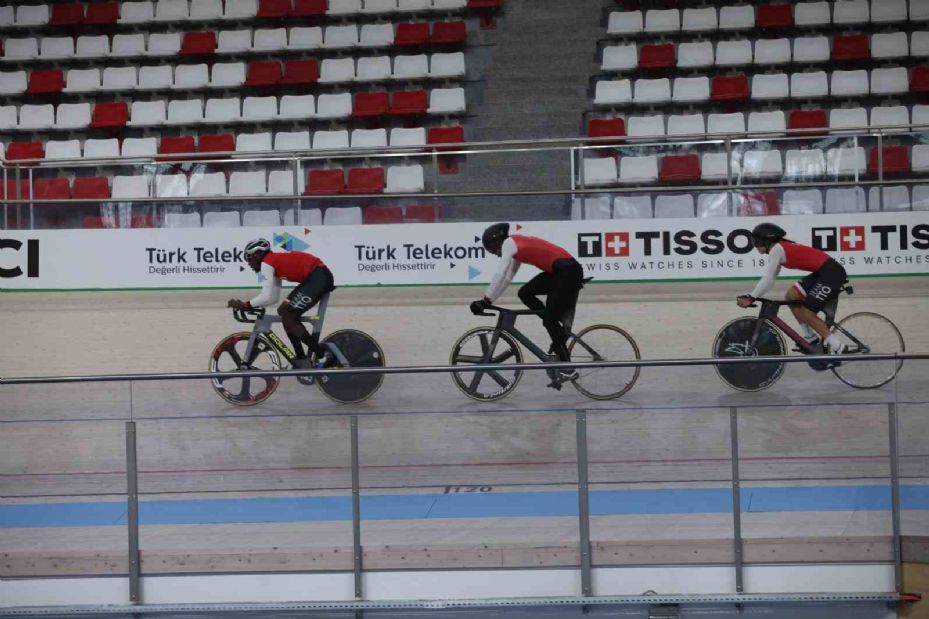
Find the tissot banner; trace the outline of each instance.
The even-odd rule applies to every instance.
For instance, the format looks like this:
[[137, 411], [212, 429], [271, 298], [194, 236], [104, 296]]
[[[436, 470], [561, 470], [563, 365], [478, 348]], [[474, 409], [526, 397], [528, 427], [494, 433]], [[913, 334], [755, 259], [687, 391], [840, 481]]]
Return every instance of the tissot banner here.
[[[277, 251], [308, 251], [322, 258], [332, 270], [339, 286], [483, 284], [489, 281], [498, 259], [482, 250], [480, 235], [489, 222], [475, 223], [258, 228], [0, 231], [0, 289], [128, 289], [239, 287], [257, 286], [256, 274], [244, 265], [240, 248], [256, 236], [268, 238]], [[511, 222], [511, 233], [541, 236], [567, 249], [579, 259], [587, 274], [599, 281], [640, 281], [759, 277], [765, 259], [752, 248], [749, 230], [760, 221], [774, 221], [786, 229], [790, 239], [826, 250], [845, 266], [850, 275], [929, 274], [929, 212], [908, 212], [756, 218], [662, 219], [536, 222]], [[524, 266], [515, 279], [523, 282], [537, 273], [532, 266]]]

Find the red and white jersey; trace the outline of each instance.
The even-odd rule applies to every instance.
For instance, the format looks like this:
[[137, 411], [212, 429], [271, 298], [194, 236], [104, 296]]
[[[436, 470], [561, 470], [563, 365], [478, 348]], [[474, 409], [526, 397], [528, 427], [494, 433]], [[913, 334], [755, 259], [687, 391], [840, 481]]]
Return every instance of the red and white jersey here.
[[261, 307], [271, 305], [277, 302], [280, 296], [282, 279], [299, 284], [306, 280], [315, 269], [324, 265], [323, 261], [314, 255], [303, 252], [289, 252], [275, 253], [271, 252], [265, 256], [260, 267], [260, 272], [262, 279], [262, 290], [255, 298], [249, 301], [250, 305], [254, 307]]
[[571, 254], [562, 248], [541, 238], [521, 235], [510, 235], [501, 246], [501, 262], [484, 297], [488, 301], [492, 303], [496, 301], [510, 283], [521, 265], [525, 263], [534, 266], [542, 271], [552, 273], [554, 262], [560, 259], [568, 259], [572, 258]]
[[767, 262], [763, 275], [751, 293], [751, 297], [760, 297], [767, 293], [773, 286], [781, 267], [811, 272], [818, 271], [827, 260], [831, 259], [828, 254], [815, 248], [787, 241], [780, 241], [772, 245], [766, 258]]

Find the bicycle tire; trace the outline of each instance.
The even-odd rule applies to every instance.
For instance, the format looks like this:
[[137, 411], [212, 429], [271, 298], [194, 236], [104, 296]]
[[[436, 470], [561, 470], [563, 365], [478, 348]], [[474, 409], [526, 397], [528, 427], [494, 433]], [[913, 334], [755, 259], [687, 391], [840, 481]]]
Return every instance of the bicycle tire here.
[[[325, 395], [334, 401], [344, 404], [356, 404], [368, 399], [378, 390], [383, 382], [384, 375], [380, 373], [355, 374], [334, 372], [317, 376], [317, 383]], [[349, 363], [349, 367], [384, 367], [386, 360], [383, 351], [373, 337], [363, 332], [352, 329], [334, 331], [323, 340], [322, 345], [332, 344], [338, 347]], [[338, 363], [332, 367], [342, 367]]]
[[[454, 343], [450, 357], [450, 365], [476, 364], [482, 363], [487, 354], [487, 349], [492, 345], [490, 362], [503, 364], [511, 358], [517, 363], [523, 363], [522, 351], [517, 341], [509, 334], [492, 327], [477, 327], [466, 332]], [[451, 374], [457, 387], [470, 398], [484, 402], [497, 400], [506, 396], [515, 388], [522, 376], [522, 370], [503, 370], [505, 371], [455, 372]], [[479, 390], [486, 375], [501, 388], [496, 391], [484, 392]], [[500, 341], [506, 345], [507, 349], [498, 355], [493, 355]], [[476, 340], [480, 348], [476, 350], [467, 347]], [[498, 336], [494, 341], [494, 334]]]
[[[617, 326], [604, 324], [597, 324], [585, 328], [571, 339], [568, 350], [571, 360], [579, 362], [590, 361], [623, 361], [641, 358], [637, 344], [627, 332]], [[638, 379], [641, 367], [592, 368], [588, 369], [579, 368], [579, 377], [571, 382], [576, 389], [589, 398], [599, 400], [609, 400], [617, 398], [629, 391]], [[600, 384], [606, 390], [610, 384], [622, 386], [619, 390], [606, 392], [599, 389]]]
[[[902, 335], [894, 323], [882, 315], [872, 312], [858, 312], [844, 318], [834, 325], [832, 330], [849, 348], [848, 353], [905, 353], [905, 343]], [[903, 360], [896, 361], [859, 361], [846, 362], [832, 368], [833, 373], [844, 383], [857, 389], [873, 389], [883, 386], [895, 378], [902, 366]], [[859, 342], [868, 348], [863, 350]], [[865, 379], [872, 376], [877, 377], [870, 380]]]
[[[217, 394], [228, 403], [238, 406], [252, 406], [267, 400], [276, 390], [280, 382], [280, 376], [275, 377], [212, 379], [211, 384]], [[219, 342], [212, 352], [208, 366], [208, 371], [218, 373], [243, 369], [242, 357], [247, 347], [251, 332], [238, 332], [230, 335]], [[280, 355], [266, 336], [260, 334], [255, 339], [256, 357], [247, 369], [274, 370], [282, 369]], [[252, 382], [264, 381], [265, 388], [255, 394], [251, 393]], [[241, 388], [236, 392], [223, 385], [228, 381], [241, 381]], [[263, 354], [269, 359], [265, 362], [260, 360]], [[223, 361], [226, 356], [232, 364]], [[241, 352], [235, 348], [241, 348]]]
[[[713, 343], [712, 355], [719, 358], [761, 356], [786, 356], [786, 346], [783, 336], [767, 319], [763, 321], [758, 341], [753, 349], [749, 345], [758, 319], [754, 317], [740, 317], [729, 322], [720, 329]], [[717, 374], [728, 386], [741, 391], [760, 391], [773, 385], [783, 374], [786, 364], [782, 362], [766, 362], [762, 363], [730, 364], [714, 365]]]

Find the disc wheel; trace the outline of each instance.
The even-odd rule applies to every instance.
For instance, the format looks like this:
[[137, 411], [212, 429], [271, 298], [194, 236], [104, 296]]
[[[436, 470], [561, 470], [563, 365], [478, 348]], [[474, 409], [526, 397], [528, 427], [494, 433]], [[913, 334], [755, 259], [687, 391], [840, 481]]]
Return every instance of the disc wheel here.
[[[786, 346], [783, 338], [773, 325], [766, 320], [762, 322], [756, 344], [751, 344], [757, 321], [755, 317], [742, 317], [727, 323], [718, 333], [713, 345], [712, 356], [721, 358], [732, 357], [781, 356], [786, 355]], [[786, 364], [781, 362], [766, 362], [713, 365], [721, 379], [735, 389], [745, 391], [759, 391], [771, 386], [782, 376]]]
[[[587, 327], [571, 339], [568, 350], [572, 362], [576, 362], [637, 360], [641, 358], [639, 350], [633, 338], [621, 328], [611, 325], [600, 324]], [[600, 400], [616, 399], [624, 394], [634, 385], [640, 374], [640, 367], [607, 367], [585, 369], [579, 368], [579, 377], [572, 382], [575, 388], [589, 398]]]
[[[834, 326], [832, 331], [846, 346], [846, 354], [885, 354], [905, 352], [905, 344], [901, 333], [891, 321], [882, 315], [870, 312], [861, 312], [847, 316]], [[846, 384], [859, 389], [871, 389], [879, 387], [893, 380], [902, 366], [903, 361], [884, 360], [882, 361], [849, 361], [832, 368], [833, 373]]]
[[450, 357], [450, 365], [499, 364], [500, 369], [465, 372], [454, 372], [452, 376], [455, 383], [462, 392], [473, 399], [480, 401], [492, 401], [505, 397], [516, 387], [522, 375], [522, 370], [505, 368], [507, 364], [518, 364], [523, 362], [522, 352], [516, 340], [506, 332], [490, 327], [478, 327], [463, 334], [454, 344]]
[[[263, 335], [257, 335], [255, 342], [255, 347], [251, 363], [246, 364], [245, 357], [251, 332], [238, 332], [224, 338], [214, 349], [209, 362], [209, 371], [217, 374], [240, 370], [281, 370], [280, 356], [269, 340]], [[210, 381], [215, 391], [225, 401], [238, 406], [252, 406], [262, 402], [272, 395], [279, 385], [280, 377], [276, 376], [262, 377], [233, 377], [225, 378], [218, 376]]]
[[[374, 339], [366, 333], [357, 330], [347, 329], [334, 332], [326, 337], [322, 343], [323, 347], [335, 346], [347, 361], [347, 367], [337, 360], [331, 367], [335, 368], [344, 367], [362, 368], [371, 367], [384, 367], [386, 360], [383, 351]], [[380, 373], [370, 373], [360, 374], [335, 372], [317, 376], [317, 382], [325, 395], [337, 402], [347, 404], [359, 403], [371, 397], [380, 387], [383, 381], [384, 375]]]

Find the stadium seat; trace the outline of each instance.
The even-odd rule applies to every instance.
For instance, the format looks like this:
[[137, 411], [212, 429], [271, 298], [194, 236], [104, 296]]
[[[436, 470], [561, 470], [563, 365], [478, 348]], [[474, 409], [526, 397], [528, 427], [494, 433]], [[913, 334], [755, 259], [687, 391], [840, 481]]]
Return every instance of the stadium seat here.
[[186, 198], [188, 195], [188, 186], [186, 174], [160, 174], [155, 177], [154, 193], [154, 197], [159, 198]]
[[246, 97], [242, 103], [242, 120], [247, 121], [263, 121], [276, 119], [278, 115], [278, 101], [276, 97], [270, 96], [266, 97]]
[[273, 151], [272, 136], [270, 132], [262, 132], [258, 133], [248, 133], [238, 134], [235, 139], [235, 148], [236, 152], [268, 152]]
[[612, 157], [603, 157], [601, 158], [592, 158], [583, 160], [582, 169], [582, 187], [588, 187], [610, 185], [615, 184], [618, 180], [616, 160]]
[[375, 56], [359, 58], [357, 63], [355, 80], [360, 82], [373, 81], [380, 81], [390, 79], [392, 72], [391, 68], [390, 57], [386, 56]]
[[243, 227], [276, 227], [281, 225], [281, 214], [276, 210], [247, 210], [243, 212]]
[[756, 18], [756, 26], [761, 29], [780, 28], [788, 28], [793, 26], [793, 8], [791, 4], [785, 3], [775, 3], [771, 4], [763, 4], [758, 7]]
[[267, 193], [267, 179], [265, 170], [258, 170], [256, 171], [236, 171], [231, 173], [229, 179], [229, 187], [228, 191], [229, 195], [237, 196], [258, 195], [263, 195]]
[[274, 170], [269, 173], [268, 184], [268, 193], [271, 195], [297, 195], [302, 193], [303, 187], [301, 186], [295, 192], [294, 183], [295, 177], [293, 172], [288, 170]]
[[100, 58], [110, 56], [110, 39], [105, 35], [97, 36], [79, 36], [76, 42], [75, 57], [80, 58]]
[[60, 93], [64, 88], [64, 74], [62, 70], [58, 69], [50, 69], [52, 70], [34, 71], [30, 73], [27, 91], [30, 95]]
[[154, 16], [154, 20], [158, 22], [187, 21], [190, 17], [190, 9], [188, 0], [157, 0], [155, 4]]
[[288, 36], [286, 28], [277, 28], [275, 29], [256, 29], [253, 34], [253, 40], [252, 51], [275, 51], [287, 49], [288, 45]]
[[654, 184], [658, 177], [658, 158], [654, 155], [647, 155], [643, 156], [622, 157], [620, 161], [619, 171], [619, 182], [625, 184]]
[[694, 114], [678, 115], [672, 115], [667, 118], [667, 137], [692, 136], [699, 136], [706, 133], [706, 129], [703, 115], [699, 113]]
[[181, 45], [181, 38], [180, 33], [149, 33], [146, 51], [146, 56], [175, 56], [180, 53]]
[[[731, 157], [724, 152], [720, 153], [703, 153], [701, 160], [701, 178], [706, 181], [724, 181], [728, 179], [730, 175], [734, 178], [738, 178], [741, 169], [738, 160], [738, 153], [733, 153]], [[728, 160], [728, 169], [727, 166], [727, 158]]]
[[44, 150], [42, 142], [14, 142], [7, 144], [6, 150], [6, 159], [10, 161], [35, 160], [42, 159], [44, 155]]
[[280, 62], [274, 61], [268, 62], [255, 62], [248, 65], [247, 75], [245, 83], [246, 87], [265, 87], [279, 84], [283, 77], [282, 67]]
[[793, 63], [816, 63], [828, 61], [831, 53], [829, 39], [824, 36], [812, 36], [808, 37], [800, 37], [793, 40]]
[[710, 32], [715, 31], [718, 27], [717, 10], [711, 6], [709, 8], [685, 8], [682, 13], [682, 30], [685, 32]]
[[925, 21], [929, 20], [929, 7], [921, 0], [910, 0], [909, 5], [909, 18], [911, 22]]
[[135, 90], [138, 84], [137, 67], [131, 66], [129, 67], [108, 67], [103, 70], [102, 77], [102, 84], [101, 89], [108, 91], [130, 91]]
[[749, 99], [748, 78], [742, 74], [731, 76], [716, 76], [712, 78], [711, 85], [711, 99], [715, 101], [728, 101]]
[[403, 220], [403, 209], [399, 206], [373, 206], [365, 209], [363, 214], [364, 218], [364, 224], [390, 224], [401, 223]]
[[757, 74], [752, 77], [751, 98], [754, 100], [776, 100], [788, 98], [790, 92], [789, 85], [789, 79], [787, 75], [783, 73], [776, 74]]
[[203, 218], [203, 228], [235, 228], [241, 226], [240, 217], [238, 211], [213, 211], [204, 213]]
[[672, 101], [678, 103], [687, 103], [704, 102], [710, 100], [710, 81], [708, 77], [704, 76], [697, 77], [679, 77], [674, 79], [673, 84], [673, 88]]
[[111, 197], [109, 181], [106, 177], [75, 177], [72, 186], [71, 195], [72, 199], [91, 200], [105, 200]]
[[747, 30], [752, 29], [755, 25], [755, 11], [753, 6], [739, 5], [737, 6], [724, 6], [719, 9], [719, 29], [724, 31], [741, 30]]
[[788, 121], [788, 128], [793, 135], [819, 135], [822, 131], [808, 131], [806, 130], [824, 129], [828, 127], [828, 120], [825, 110], [818, 109], [816, 110], [794, 110], [790, 111]]
[[160, 139], [158, 147], [158, 154], [170, 155], [179, 154], [188, 154], [196, 152], [194, 136], [165, 136]]
[[429, 77], [435, 79], [464, 77], [466, 73], [465, 58], [463, 52], [455, 52], [451, 53], [435, 53], [430, 56], [429, 69]]
[[875, 69], [871, 71], [871, 78], [870, 91], [872, 95], [899, 94], [905, 93], [910, 90], [909, 81], [909, 77], [907, 69], [903, 67], [898, 67], [894, 68], [885, 68]]
[[83, 154], [84, 158], [93, 159], [114, 159], [120, 156], [120, 147], [119, 140], [112, 138], [107, 139], [88, 139], [84, 141], [83, 150]]
[[747, 40], [737, 40], [735, 41], [720, 41], [716, 47], [715, 62], [717, 66], [729, 67], [752, 64], [753, 56], [751, 41]]
[[180, 65], [175, 67], [174, 78], [171, 88], [175, 90], [193, 90], [205, 88], [209, 85], [209, 72], [207, 64], [195, 64], [193, 65]]
[[81, 227], [84, 229], [113, 229], [118, 227], [118, 220], [112, 215], [97, 216], [85, 215], [82, 220]]
[[99, 69], [72, 69], [67, 71], [66, 76], [66, 83], [64, 88], [64, 92], [74, 93], [89, 92], [95, 92], [101, 89], [101, 77]]
[[654, 34], [661, 33], [672, 33], [677, 32], [681, 29], [680, 14], [679, 9], [667, 9], [663, 10], [654, 9], [645, 11], [645, 32]]
[[400, 80], [415, 80], [425, 78], [428, 74], [429, 70], [428, 63], [428, 57], [424, 54], [409, 56], [397, 56], [394, 58], [392, 78]]
[[147, 66], [139, 69], [138, 80], [138, 88], [141, 90], [150, 90], [169, 89], [173, 87], [174, 80], [173, 69], [172, 65], [161, 65], [157, 66]]
[[79, 140], [74, 139], [72, 140], [51, 140], [45, 143], [45, 159], [49, 160], [54, 159], [77, 159], [81, 158], [81, 144]]
[[868, 73], [864, 70], [853, 70], [851, 71], [836, 71], [832, 72], [831, 81], [831, 96], [836, 97], [846, 97], [866, 95], [869, 93]]
[[201, 227], [201, 217], [199, 213], [179, 213], [174, 212], [163, 215], [162, 224], [162, 228], [197, 228]]
[[353, 58], [326, 58], [321, 63], [319, 83], [332, 83], [352, 81], [355, 77], [355, 62]]
[[362, 224], [362, 213], [360, 207], [355, 206], [353, 207], [333, 207], [327, 208], [324, 214], [323, 221], [323, 225], [358, 225]]
[[431, 0], [397, 0], [397, 10], [401, 12], [416, 12], [425, 11], [431, 9]]
[[712, 42], [706, 41], [700, 41], [696, 42], [681, 42], [678, 46], [678, 57], [677, 64], [678, 68], [694, 68], [709, 67], [713, 65], [715, 61], [715, 57], [714, 48]]
[[354, 24], [348, 25], [333, 25], [325, 27], [323, 34], [323, 42], [322, 47], [325, 49], [346, 49], [358, 46], [359, 42], [358, 27]]
[[[441, 11], [456, 11], [470, 6], [468, 0], [433, 0], [433, 9]], [[489, 3], [488, 8], [498, 8], [502, 3], [500, 1]]]
[[572, 220], [603, 220], [612, 218], [612, 208], [610, 196], [597, 196], [586, 198], [574, 198], [572, 201]]
[[157, 154], [157, 139], [153, 137], [148, 137], [144, 138], [127, 138], [123, 140], [121, 147], [121, 157], [151, 157]]
[[36, 59], [39, 54], [38, 39], [29, 37], [27, 38], [7, 38], [3, 43], [4, 52], [3, 59], [7, 61], [20, 60], [29, 60]]
[[21, 179], [18, 185], [15, 180], [8, 178], [5, 183], [0, 183], [0, 200], [4, 199], [15, 200], [30, 200], [32, 193], [32, 188], [28, 179]]
[[426, 130], [422, 127], [413, 127], [407, 128], [398, 127], [390, 129], [389, 140], [390, 147], [417, 147], [426, 145]]
[[329, 2], [328, 15], [349, 15], [362, 12], [362, 0], [330, 0]]
[[[192, 174], [189, 180], [189, 192], [191, 197], [219, 197], [227, 195], [226, 178], [225, 174], [221, 172], [212, 172], [210, 173], [202, 173]], [[201, 136], [200, 141], [202, 151], [203, 136]]]
[[830, 130], [856, 129], [865, 129], [868, 125], [867, 111], [863, 108], [856, 108], [834, 109], [829, 112], [829, 126]]
[[606, 71], [622, 71], [634, 69], [638, 66], [638, 48], [634, 43], [627, 45], [616, 45], [608, 46], [603, 49], [603, 55], [601, 65], [601, 70]]
[[238, 88], [244, 84], [246, 77], [246, 67], [244, 63], [240, 62], [232, 63], [217, 63], [212, 66], [210, 81], [210, 87], [215, 88]]
[[856, 35], [836, 35], [832, 40], [832, 59], [839, 61], [857, 61], [864, 60], [870, 57], [869, 41], [866, 35], [860, 34]]
[[653, 214], [651, 198], [646, 194], [636, 194], [638, 195], [618, 196], [613, 199], [613, 218], [621, 219], [630, 218], [651, 218]]
[[626, 135], [624, 118], [594, 118], [589, 121], [588, 126], [587, 136], [591, 138], [616, 137], [621, 137]]
[[465, 22], [460, 20], [448, 22], [442, 21], [433, 23], [429, 41], [433, 45], [462, 45], [466, 43], [467, 38], [467, 34]]
[[150, 194], [149, 177], [145, 175], [115, 175], [112, 180], [112, 195], [113, 199], [129, 200], [141, 198], [148, 198]]
[[152, 2], [147, 0], [135, 1], [124, 1], [121, 4], [119, 19], [119, 23], [124, 24], [142, 24], [154, 21], [154, 7]]
[[231, 134], [219, 134], [215, 135], [205, 134], [200, 134], [198, 141], [198, 152], [203, 153], [226, 153], [234, 151], [234, 136]]
[[425, 190], [424, 171], [422, 165], [416, 164], [410, 165], [395, 165], [387, 167], [386, 178], [386, 183], [384, 191], [387, 193], [419, 193]]
[[866, 154], [864, 148], [860, 147], [847, 148], [843, 147], [827, 149], [826, 154], [826, 172], [829, 177], [858, 176], [865, 173], [867, 168]]
[[103, 2], [91, 2], [86, 4], [86, 14], [83, 23], [86, 25], [105, 25], [116, 24], [119, 19], [120, 3], [116, 0], [110, 0]]
[[220, 123], [237, 122], [241, 117], [240, 98], [235, 98], [221, 99], [215, 98], [207, 99], [205, 109], [205, 113], [204, 117], [206, 122]]
[[909, 152], [906, 146], [899, 145], [897, 146], [885, 146], [879, 151], [877, 147], [870, 147], [868, 155], [868, 172], [876, 175], [881, 168], [884, 174], [901, 174], [910, 171], [910, 163]]
[[748, 131], [754, 133], [784, 133], [787, 127], [783, 111], [773, 111], [771, 112], [750, 112], [748, 118]]
[[67, 3], [53, 4], [51, 7], [51, 15], [48, 24], [54, 26], [75, 26], [81, 24], [84, 20], [84, 5], [80, 2]]
[[284, 225], [296, 225], [309, 227], [322, 225], [323, 222], [321, 210], [316, 207], [311, 209], [298, 209], [295, 218], [293, 209], [289, 209], [284, 212]]
[[912, 76], [911, 91], [919, 93], [929, 92], [929, 67], [913, 67], [912, 72]]
[[[929, 145], [917, 144], [912, 147], [912, 169], [914, 172], [923, 173], [929, 172]], [[46, 144], [46, 158], [48, 158], [47, 152], [48, 146]]]
[[91, 125], [91, 108], [89, 103], [62, 103], [57, 106], [55, 128], [60, 129], [82, 129]]
[[16, 26], [41, 26], [49, 23], [49, 6], [44, 3], [33, 5], [21, 5], [16, 7], [15, 18], [14, 22]]
[[870, 115], [870, 126], [873, 128], [881, 128], [885, 129], [892, 128], [896, 128], [901, 131], [906, 131], [910, 123], [909, 108], [905, 106], [893, 106], [891, 107], [878, 107], [872, 108]]
[[387, 148], [387, 133], [385, 128], [378, 128], [376, 129], [355, 129], [351, 131], [350, 138], [350, 148]]
[[307, 184], [305, 192], [306, 195], [328, 195], [342, 193], [345, 189], [344, 171], [339, 167], [338, 169], [313, 169], [309, 171]]
[[631, 116], [626, 119], [627, 127], [627, 137], [631, 139], [648, 140], [652, 140], [658, 138], [663, 138], [666, 134], [664, 115], [652, 115], [650, 116]]
[[184, 33], [179, 54], [183, 56], [210, 55], [215, 54], [217, 47], [217, 40], [215, 32], [189, 32]]
[[364, 14], [378, 14], [394, 12], [398, 11], [397, 0], [363, 0], [363, 5], [360, 11]]
[[222, 30], [218, 34], [216, 53], [241, 53], [250, 51], [252, 44], [252, 30]]
[[20, 106], [18, 127], [21, 129], [47, 129], [53, 127], [55, 123], [55, 111], [53, 106], [49, 104], [36, 105], [29, 104]]
[[634, 35], [644, 31], [643, 19], [642, 11], [632, 11], [626, 12], [614, 11], [609, 14], [608, 22], [607, 33], [611, 35]]
[[761, 150], [749, 149], [744, 152], [742, 158], [742, 172], [746, 177], [761, 178], [777, 178], [781, 177], [783, 173], [783, 169], [780, 151], [776, 150]]
[[656, 79], [636, 79], [634, 85], [634, 92], [633, 103], [641, 105], [647, 105], [665, 103], [671, 101], [671, 84], [669, 78], [658, 78]]
[[316, 117], [322, 119], [331, 119], [348, 118], [352, 112], [352, 97], [350, 93], [342, 93], [338, 94], [320, 94], [317, 100]]
[[311, 150], [311, 144], [309, 131], [296, 131], [292, 132], [279, 132], [274, 135], [274, 151], [280, 151], [303, 150]]
[[430, 127], [427, 131], [427, 143], [431, 145], [442, 144], [459, 144], [465, 142], [463, 127], [459, 125], [454, 126], [440, 127]]
[[871, 36], [871, 54], [873, 58], [877, 59], [900, 58], [909, 56], [909, 44], [907, 33], [903, 32], [894, 32], [892, 33], [876, 33]]
[[907, 21], [907, 9], [906, 0], [880, 0], [882, 1], [872, 3], [871, 10], [871, 23], [886, 23]]
[[75, 53], [74, 40], [70, 37], [43, 37], [40, 42], [39, 57], [43, 59], [63, 59], [73, 57]]
[[642, 46], [639, 55], [639, 68], [646, 69], [653, 69], [674, 67], [676, 61], [674, 44], [647, 44]]
[[465, 94], [464, 89], [460, 87], [454, 88], [439, 88], [431, 90], [429, 94], [429, 106], [427, 110], [428, 114], [440, 115], [460, 113], [466, 110]]
[[166, 124], [177, 125], [198, 124], [204, 122], [203, 102], [199, 99], [193, 99], [191, 100], [173, 100], [168, 103]]
[[825, 213], [862, 212], [867, 211], [867, 203], [864, 191], [861, 187], [828, 188], [825, 193]]
[[322, 47], [323, 39], [322, 31], [321, 27], [315, 26], [313, 27], [294, 27], [290, 29], [288, 41], [288, 50], [310, 50]]
[[315, 116], [315, 100], [313, 95], [285, 95], [281, 97], [278, 118], [281, 119], [305, 119]]
[[754, 55], [754, 63], [757, 65], [774, 65], [790, 63], [792, 55], [791, 50], [790, 39], [785, 38], [771, 40], [761, 39], [757, 40], [755, 44]]
[[630, 79], [624, 79], [622, 80], [601, 80], [596, 83], [594, 101], [594, 105], [605, 106], [611, 106], [632, 103], [632, 88]]
[[831, 24], [830, 3], [825, 1], [815, 1], [813, 2], [799, 2], [794, 5], [794, 21], [796, 26], [806, 27], [815, 26], [827, 26]]
[[788, 149], [785, 154], [784, 180], [797, 180], [818, 178], [824, 176], [826, 171], [825, 158], [822, 150], [818, 149], [801, 150], [797, 149]]
[[146, 49], [145, 34], [115, 34], [112, 39], [110, 55], [116, 57], [132, 57], [145, 55]]
[[781, 214], [788, 215], [811, 214], [818, 214], [823, 212], [823, 204], [821, 191], [817, 189], [805, 189], [801, 190], [786, 190], [783, 195], [780, 208]]
[[6, 106], [0, 106], [0, 129], [4, 129], [7, 130], [15, 128], [17, 124], [18, 111], [16, 105], [8, 105]]
[[868, 211], [906, 211], [911, 209], [909, 187], [900, 185], [902, 186], [879, 187], [871, 187], [868, 194]]
[[394, 37], [394, 45], [400, 47], [418, 47], [426, 44], [429, 40], [429, 26], [428, 22], [405, 22], [397, 25]]
[[359, 39], [359, 46], [368, 48], [387, 47], [394, 45], [394, 30], [392, 24], [365, 24], [361, 27]]
[[912, 33], [910, 45], [910, 55], [914, 57], [925, 57], [929, 56], [929, 31], [917, 31]]
[[868, 22], [870, 17], [869, 4], [868, 0], [835, 0], [833, 7], [833, 24], [842, 25], [864, 23]]
[[712, 193], [700, 193], [697, 198], [697, 217], [727, 217], [731, 215], [733, 210], [731, 206], [732, 198], [732, 194], [727, 192], [714, 192]]
[[233, 2], [226, 2], [223, 18], [229, 20], [248, 20], [257, 16], [258, 8], [258, 0], [236, 0]]
[[166, 101], [158, 100], [160, 101], [136, 101], [132, 103], [129, 124], [131, 126], [144, 126], [159, 125], [164, 123], [167, 117]]
[[694, 217], [694, 200], [692, 195], [688, 194], [669, 195], [665, 194], [661, 194], [655, 198], [654, 207], [654, 214], [655, 218], [690, 218]]
[[662, 157], [660, 165], [659, 180], [662, 182], [677, 183], [686, 182], [693, 182], [699, 180], [701, 175], [700, 170], [700, 163], [698, 155], [693, 153], [681, 155], [667, 155]]
[[340, 149], [347, 149], [350, 147], [349, 138], [349, 132], [343, 129], [341, 130], [319, 130], [314, 133], [313, 138], [313, 143], [312, 148], [315, 150]]
[[292, 4], [291, 0], [260, 0], [258, 9], [256, 14], [258, 18], [276, 19], [288, 17], [292, 10]]
[[284, 71], [281, 83], [287, 85], [309, 85], [317, 82], [319, 78], [319, 62], [314, 59], [307, 59], [305, 60], [289, 60], [284, 62]]
[[912, 122], [915, 125], [929, 125], [929, 106], [925, 105], [915, 105], [911, 108]]
[[828, 75], [823, 71], [817, 71], [815, 72], [799, 72], [791, 74], [790, 81], [790, 90], [791, 98], [798, 99], [808, 99], [826, 97], [829, 95]]
[[925, 210], [929, 210], [929, 185], [915, 185], [912, 189], [911, 209], [915, 211], [918, 210], [922, 211]]

